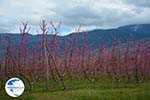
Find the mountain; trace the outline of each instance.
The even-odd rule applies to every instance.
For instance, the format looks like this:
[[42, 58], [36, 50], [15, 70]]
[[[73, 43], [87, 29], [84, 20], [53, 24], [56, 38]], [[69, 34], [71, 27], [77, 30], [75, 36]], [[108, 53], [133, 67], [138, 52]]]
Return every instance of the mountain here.
[[134, 24], [136, 25], [132, 25], [122, 26], [117, 29], [123, 30], [127, 30], [139, 32], [145, 32], [149, 33], [150, 31], [150, 24]]
[[[150, 24], [136, 24], [134, 25], [128, 25], [119, 27], [115, 29], [104, 29], [106, 30], [101, 29], [97, 29], [85, 32], [73, 33], [66, 36], [57, 36], [57, 39], [61, 41], [61, 45], [58, 45], [62, 48], [60, 49], [63, 49], [65, 45], [65, 41], [69, 41], [67, 42], [71, 43], [73, 39], [75, 34], [76, 34], [77, 38], [77, 44], [78, 46], [82, 46], [83, 41], [83, 37], [85, 34], [86, 32], [87, 39], [86, 44], [92, 46], [89, 48], [93, 49], [97, 49], [99, 47], [99, 43], [102, 42], [108, 47], [112, 47], [111, 46], [115, 38], [116, 39], [121, 43], [123, 43], [123, 44], [127, 42], [127, 39], [129, 39], [133, 41], [139, 41], [150, 42]], [[1, 33], [0, 36], [0, 46], [1, 52], [0, 50], [0, 55], [4, 53], [5, 44], [6, 42], [5, 37], [8, 36], [11, 38], [11, 43], [13, 46], [14, 48], [15, 46], [17, 50], [19, 46], [20, 35], [18, 34], [7, 34]], [[38, 46], [40, 44], [40, 40], [42, 36], [43, 35], [34, 35], [28, 34], [28, 38], [29, 40], [27, 45], [28, 45], [30, 51], [32, 52], [34, 47], [34, 46]], [[48, 35], [48, 40], [51, 41], [51, 38], [54, 36], [52, 35]]]
[[[103, 41], [104, 42], [106, 46], [110, 47], [112, 44], [114, 40], [114, 38], [118, 39], [116, 40], [122, 43], [126, 43], [127, 41], [127, 39], [134, 41], [139, 41], [143, 39], [147, 39], [146, 38], [149, 40], [148, 38], [150, 38], [150, 24], [140, 24], [138, 25], [132, 25], [122, 26], [115, 29], [105, 29], [107, 30], [98, 29], [90, 31], [87, 32], [87, 35], [88, 39], [87, 44], [92, 44], [93, 49], [94, 48], [98, 47], [99, 43]], [[83, 39], [81, 38], [83, 34], [84, 33], [80, 33], [76, 36], [78, 36], [80, 42]], [[67, 36], [64, 38], [68, 37], [66, 38], [73, 38], [73, 34], [71, 34]]]

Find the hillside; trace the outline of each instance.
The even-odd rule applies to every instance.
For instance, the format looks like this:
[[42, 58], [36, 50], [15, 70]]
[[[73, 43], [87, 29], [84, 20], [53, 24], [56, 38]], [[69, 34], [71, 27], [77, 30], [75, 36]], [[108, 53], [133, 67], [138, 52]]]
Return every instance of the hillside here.
[[[92, 49], [97, 49], [99, 45], [99, 43], [103, 41], [103, 42], [107, 47], [111, 47], [112, 44], [114, 40], [114, 38], [118, 39], [116, 40], [124, 44], [125, 43], [127, 42], [127, 39], [129, 39], [133, 41], [142, 41], [146, 42], [147, 40], [149, 43], [150, 39], [150, 24], [141, 24], [139, 25], [132, 25], [122, 26], [115, 29], [105, 29], [107, 30], [97, 29], [89, 31], [83, 33], [81, 32], [77, 34], [76, 33], [77, 39], [77, 45], [80, 46], [82, 45], [83, 41], [83, 39], [84, 33], [88, 33], [86, 34], [87, 38], [87, 42], [86, 40], [87, 45], [90, 45]], [[10, 37], [11, 44], [16, 47], [16, 50], [19, 46], [20, 35], [18, 34], [10, 34], [12, 33], [7, 34], [1, 33], [0, 36], [0, 47], [1, 51], [0, 53], [1, 55], [4, 51], [5, 46], [6, 42], [5, 37], [8, 36]], [[38, 46], [40, 42], [42, 35], [33, 35], [29, 34], [28, 36], [28, 40], [29, 40], [27, 44], [29, 48], [29, 49], [32, 53], [33, 46]], [[75, 33], [73, 33], [66, 36], [57, 36], [57, 39], [61, 41], [60, 48], [63, 49], [65, 45], [65, 41], [68, 41], [70, 44], [72, 41]], [[49, 42], [51, 41], [52, 35], [48, 35], [48, 40], [50, 40]]]

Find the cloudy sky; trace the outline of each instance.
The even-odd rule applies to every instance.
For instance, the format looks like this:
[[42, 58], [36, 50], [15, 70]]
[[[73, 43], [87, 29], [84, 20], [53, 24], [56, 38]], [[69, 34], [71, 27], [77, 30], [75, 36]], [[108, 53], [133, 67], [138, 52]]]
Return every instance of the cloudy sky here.
[[150, 23], [150, 0], [0, 0], [0, 33], [5, 32], [9, 32], [13, 33], [15, 32], [19, 32], [19, 28], [21, 24], [21, 21], [28, 22], [31, 27], [31, 33], [33, 34], [37, 34], [36, 31], [39, 30], [39, 24], [42, 19], [46, 20], [49, 23], [51, 20], [55, 23], [62, 22], [62, 26], [60, 30], [62, 34], [60, 35], [65, 35], [75, 30], [78, 26], [82, 25], [82, 30], [90, 30], [98, 28], [105, 29], [109, 28], [113, 28], [124, 25], [133, 24], [137, 24]]

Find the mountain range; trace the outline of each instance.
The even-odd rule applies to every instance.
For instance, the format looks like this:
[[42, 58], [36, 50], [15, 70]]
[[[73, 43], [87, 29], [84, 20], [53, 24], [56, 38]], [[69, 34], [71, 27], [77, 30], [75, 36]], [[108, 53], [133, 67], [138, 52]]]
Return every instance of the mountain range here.
[[[107, 47], [111, 47], [114, 40], [115, 39], [121, 43], [123, 44], [127, 43], [127, 39], [137, 42], [135, 41], [149, 42], [150, 44], [150, 24], [136, 24], [134, 25], [130, 25], [122, 26], [117, 28], [111, 29], [97, 29], [89, 31], [76, 33], [72, 33], [68, 35], [64, 36], [57, 36], [57, 39], [61, 41], [61, 43], [60, 47], [63, 49], [65, 45], [65, 41], [69, 41], [67, 42], [71, 43], [73, 39], [75, 34], [76, 34], [77, 38], [77, 44], [78, 46], [82, 46], [81, 44], [84, 42], [83, 37], [85, 34], [86, 32], [87, 41], [86, 39], [86, 44], [91, 46], [92, 49], [97, 49], [99, 47], [99, 43], [103, 42]], [[6, 42], [5, 37], [8, 36], [10, 37], [11, 43], [17, 49], [19, 46], [20, 34], [9, 33], [5, 34], [6, 33], [0, 33], [0, 49], [1, 49], [0, 53], [1, 55], [4, 51], [5, 45]], [[28, 44], [27, 44], [30, 50], [32, 51], [33, 47], [34, 46], [39, 44], [41, 39], [42, 35], [34, 35], [28, 34], [28, 38], [29, 38]], [[52, 41], [51, 40], [54, 35], [47, 35], [48, 40]]]

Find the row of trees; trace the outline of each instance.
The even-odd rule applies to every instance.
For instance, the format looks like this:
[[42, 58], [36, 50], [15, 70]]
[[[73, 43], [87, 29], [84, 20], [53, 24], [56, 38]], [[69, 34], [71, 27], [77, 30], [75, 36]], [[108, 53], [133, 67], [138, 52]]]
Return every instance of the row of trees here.
[[[77, 44], [78, 40], [77, 35], [80, 30], [80, 26], [74, 34], [74, 38], [69, 43], [66, 39], [64, 50], [60, 50], [60, 41], [57, 37], [59, 27], [60, 27], [61, 23], [55, 26], [52, 22], [48, 26], [44, 20], [43, 20], [40, 25], [42, 36], [41, 40], [39, 45], [33, 47], [34, 49], [32, 53], [29, 52], [28, 43], [28, 34], [30, 30], [27, 23], [23, 23], [23, 27], [20, 28], [20, 38], [19, 47], [16, 51], [16, 49], [11, 43], [11, 37], [6, 36], [5, 53], [0, 59], [0, 71], [1, 89], [3, 86], [3, 79], [13, 77], [20, 77], [26, 80], [29, 84], [32, 90], [32, 85], [37, 81], [45, 79], [45, 88], [48, 92], [49, 83], [49, 79], [54, 80], [57, 84], [62, 85], [65, 90], [66, 88], [64, 81], [64, 78], [67, 77], [71, 79], [74, 77], [84, 77], [91, 82], [93, 82], [97, 80], [104, 75], [117, 82], [123, 79], [130, 81], [135, 81], [138, 83], [142, 81], [150, 78], [150, 45], [147, 43], [142, 44], [141, 42], [134, 42], [127, 40], [127, 44], [123, 47], [114, 37], [114, 42], [111, 48], [105, 47], [105, 43], [101, 42], [97, 48], [97, 50], [91, 50], [90, 47], [85, 43], [88, 41], [87, 34], [83, 31], [83, 42], [79, 47]], [[52, 37], [50, 41], [48, 41], [47, 34], [49, 33], [53, 33]], [[47, 30], [51, 28], [51, 32]]]

